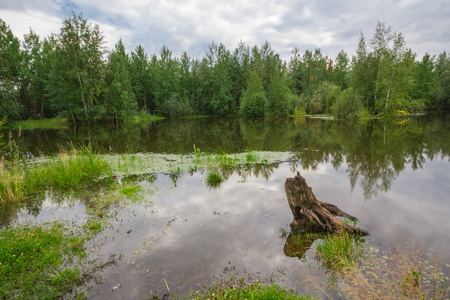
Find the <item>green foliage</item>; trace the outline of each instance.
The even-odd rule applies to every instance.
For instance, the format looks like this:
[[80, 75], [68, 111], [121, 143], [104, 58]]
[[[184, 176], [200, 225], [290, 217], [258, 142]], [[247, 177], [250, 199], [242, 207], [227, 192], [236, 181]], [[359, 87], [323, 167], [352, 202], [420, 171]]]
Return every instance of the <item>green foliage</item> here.
[[444, 51], [437, 59], [427, 54], [417, 63], [415, 55], [408, 47], [401, 33], [394, 33], [382, 23], [377, 24], [374, 36], [367, 45], [362, 34], [354, 57], [350, 60], [345, 52], [341, 51], [334, 61], [321, 53], [321, 49], [306, 50], [302, 55], [297, 47], [293, 49], [290, 61], [285, 63], [266, 40], [261, 46], [250, 47], [241, 42], [235, 50], [231, 51], [222, 44], [211, 43], [203, 58], [193, 59], [185, 52], [179, 58], [174, 57], [171, 50], [163, 46], [159, 54], [147, 55], [140, 44], [128, 55], [121, 40], [106, 56], [104, 37], [98, 25], [90, 25], [82, 15], [73, 14], [63, 20], [59, 33], [42, 38], [32, 31], [25, 35], [22, 46], [4, 21], [0, 20], [0, 76], [1, 80], [0, 99], [0, 114], [12, 120], [38, 119], [58, 117], [68, 117], [72, 122], [109, 120], [117, 123], [128, 119], [139, 111], [156, 115], [172, 117], [195, 115], [228, 115], [261, 116], [268, 114], [280, 116], [293, 113], [296, 107], [301, 107], [311, 113], [330, 113], [339, 91], [352, 87], [355, 92], [361, 95], [364, 108], [373, 115], [390, 115], [399, 109], [418, 112], [430, 109], [442, 111], [450, 108], [450, 74], [449, 59]]
[[329, 82], [322, 82], [314, 92], [310, 104], [309, 102], [309, 107], [308, 111], [313, 114], [321, 114], [326, 112], [329, 113], [331, 112], [331, 108], [334, 104], [339, 96], [340, 92], [340, 88], [337, 86]]
[[332, 114], [337, 118], [342, 119], [349, 119], [356, 118], [361, 111], [362, 111], [363, 107], [360, 95], [351, 88], [348, 88], [340, 93], [331, 109]]
[[115, 120], [116, 124], [120, 120], [126, 119], [137, 111], [137, 104], [128, 72], [129, 59], [121, 40], [115, 45], [115, 50], [109, 55], [106, 74], [106, 97], [107, 101], [108, 115]]
[[267, 101], [266, 96], [263, 85], [261, 79], [256, 72], [252, 72], [248, 81], [247, 88], [242, 92], [240, 108], [240, 114], [247, 116], [264, 116], [265, 109]]
[[64, 266], [67, 258], [84, 257], [83, 239], [78, 237], [68, 237], [64, 232], [68, 230], [58, 223], [48, 226], [40, 226], [30, 227], [22, 226], [14, 228], [10, 228], [0, 231], [0, 277], [0, 298], [7, 299], [44, 298], [48, 299], [61, 298], [84, 280], [80, 271], [75, 267]]
[[20, 49], [20, 44], [18, 38], [14, 36], [8, 25], [0, 18], [0, 115], [2, 118], [6, 116], [10, 119], [19, 119], [22, 108], [19, 101], [19, 96], [18, 89], [20, 82], [20, 72], [22, 61], [22, 57]]
[[278, 116], [283, 115], [287, 115], [289, 106], [287, 102], [288, 97], [287, 96], [289, 91], [286, 79], [283, 73], [281, 73], [279, 69], [275, 69], [271, 76], [269, 86], [268, 85], [266, 112], [269, 114], [277, 115]]
[[182, 117], [190, 115], [192, 113], [192, 109], [188, 99], [184, 98], [180, 98], [177, 94], [172, 94], [161, 106], [159, 111], [161, 115], [168, 117]]

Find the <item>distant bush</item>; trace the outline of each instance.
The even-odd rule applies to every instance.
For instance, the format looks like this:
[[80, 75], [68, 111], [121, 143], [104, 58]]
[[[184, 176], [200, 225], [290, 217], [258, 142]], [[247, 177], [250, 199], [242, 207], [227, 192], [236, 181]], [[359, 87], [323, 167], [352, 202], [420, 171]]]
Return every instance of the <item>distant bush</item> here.
[[331, 111], [332, 115], [340, 119], [348, 119], [357, 118], [359, 113], [362, 111], [363, 107], [361, 96], [351, 88], [348, 88], [340, 93], [336, 100], [335, 104], [332, 106]]
[[190, 115], [192, 112], [192, 108], [188, 100], [176, 94], [173, 94], [161, 105], [159, 113], [163, 116], [170, 117], [181, 117]]
[[247, 88], [242, 92], [240, 108], [240, 114], [246, 116], [264, 116], [265, 109], [267, 102], [266, 94], [265, 93], [261, 78], [257, 74], [256, 72], [252, 72], [248, 81]]
[[331, 112], [331, 108], [335, 102], [340, 93], [340, 88], [337, 86], [329, 82], [322, 82], [312, 96], [311, 101], [309, 105], [308, 111], [313, 114], [329, 113]]

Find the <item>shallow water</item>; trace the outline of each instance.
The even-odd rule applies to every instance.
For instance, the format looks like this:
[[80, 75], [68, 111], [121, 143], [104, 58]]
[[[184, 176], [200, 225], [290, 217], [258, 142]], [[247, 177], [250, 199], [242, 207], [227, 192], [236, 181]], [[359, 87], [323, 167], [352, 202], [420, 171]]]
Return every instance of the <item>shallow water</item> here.
[[[297, 162], [283, 163], [259, 170], [234, 172], [217, 188], [209, 188], [205, 181], [206, 172], [184, 173], [177, 177], [158, 173], [156, 180], [138, 182], [143, 187], [137, 202], [113, 207], [117, 214], [95, 240], [91, 249], [100, 257], [106, 258], [112, 254], [121, 255], [117, 263], [99, 271], [100, 280], [88, 282], [89, 297], [93, 299], [110, 299], [141, 298], [167, 292], [166, 281], [171, 291], [182, 295], [198, 288], [198, 284], [208, 283], [213, 275], [218, 276], [226, 269], [236, 269], [239, 273], [262, 278], [273, 276], [284, 286], [304, 289], [303, 281], [307, 272], [325, 272], [314, 259], [314, 244], [295, 248], [295, 253], [286, 253], [288, 239], [280, 235], [280, 228], [288, 229], [292, 218], [284, 190], [284, 180], [300, 171], [319, 200], [335, 204], [344, 211], [359, 218], [361, 227], [371, 232], [370, 239], [385, 247], [407, 244], [409, 240], [419, 241], [425, 253], [435, 246], [440, 250], [446, 262], [450, 262], [450, 223], [447, 218], [450, 213], [449, 156], [450, 151], [449, 122], [445, 119], [412, 119], [403, 124], [374, 122], [364, 126], [358, 125], [351, 127], [335, 122], [322, 120], [281, 120], [250, 121], [220, 119], [209, 127], [205, 127], [205, 120], [183, 120], [178, 123], [181, 138], [176, 139], [174, 120], [154, 124], [145, 129], [139, 128], [138, 142], [129, 143], [129, 148], [117, 150], [121, 144], [127, 145], [127, 139], [110, 147], [116, 151], [144, 151], [175, 153], [189, 153], [193, 144], [205, 151], [241, 152], [247, 148], [270, 151], [293, 151], [297, 158]], [[84, 222], [86, 217], [83, 200], [75, 195], [64, 199], [49, 192], [40, 206], [3, 214], [3, 224], [13, 222], [43, 222], [60, 218]], [[21, 150], [31, 156], [54, 151], [55, 144], [42, 149], [32, 142]], [[93, 142], [100, 149], [107, 149], [116, 139], [106, 139]], [[202, 128], [209, 128], [203, 137], [201, 132]], [[29, 132], [20, 137], [24, 142]]]

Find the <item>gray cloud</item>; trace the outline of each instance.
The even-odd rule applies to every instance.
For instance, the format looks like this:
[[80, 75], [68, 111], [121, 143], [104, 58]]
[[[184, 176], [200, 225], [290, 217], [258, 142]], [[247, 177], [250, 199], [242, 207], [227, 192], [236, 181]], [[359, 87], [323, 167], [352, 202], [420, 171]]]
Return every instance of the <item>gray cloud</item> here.
[[409, 47], [420, 56], [426, 52], [437, 54], [450, 48], [449, 20], [450, 10], [447, 0], [359, 1], [342, 0], [336, 1], [302, 1], [284, 0], [242, 1], [238, 0], [214, 1], [187, 0], [182, 2], [174, 0], [159, 1], [87, 0], [74, 0], [70, 1], [58, 0], [4, 0], [0, 5], [0, 17], [8, 23], [16, 35], [21, 37], [31, 28], [42, 36], [59, 31], [62, 19], [73, 11], [77, 13], [81, 12], [90, 22], [99, 24], [108, 42], [108, 47], [112, 48], [119, 38], [123, 39], [128, 51], [132, 51], [140, 43], [149, 54], [158, 53], [164, 44], [178, 56], [184, 51], [194, 57], [202, 57], [211, 41], [222, 43], [229, 49], [234, 49], [241, 40], [250, 46], [260, 45], [266, 40], [270, 42], [273, 49], [285, 59], [289, 58], [292, 50], [296, 45], [302, 52], [320, 47], [323, 53], [333, 58], [343, 49], [350, 55], [354, 54], [361, 30], [368, 40], [373, 34], [377, 21], [381, 22], [404, 34]]

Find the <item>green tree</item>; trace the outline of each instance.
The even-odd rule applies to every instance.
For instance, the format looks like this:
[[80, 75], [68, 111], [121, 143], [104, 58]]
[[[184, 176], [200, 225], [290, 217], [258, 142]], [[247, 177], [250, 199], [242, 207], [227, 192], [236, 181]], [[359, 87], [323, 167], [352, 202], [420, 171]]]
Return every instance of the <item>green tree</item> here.
[[281, 115], [286, 115], [290, 106], [288, 102], [289, 96], [289, 90], [285, 74], [276, 68], [272, 74], [269, 86], [268, 85], [266, 111], [268, 114]]
[[22, 107], [20, 106], [18, 90], [20, 86], [20, 73], [22, 66], [22, 57], [20, 49], [20, 42], [13, 34], [8, 25], [0, 18], [0, 116], [8, 116], [9, 119], [18, 119], [20, 116]]
[[352, 58], [350, 77], [350, 81], [349, 85], [358, 93], [362, 96], [365, 106], [370, 113], [376, 114], [374, 97], [375, 91], [375, 84], [378, 71], [378, 64], [372, 54], [368, 51], [363, 33], [361, 32], [358, 46], [356, 51], [356, 55]]
[[107, 112], [110, 117], [112, 117], [116, 124], [121, 120], [128, 118], [131, 115], [136, 112], [138, 106], [133, 92], [133, 88], [131, 84], [127, 66], [129, 63], [129, 59], [121, 39], [119, 41], [108, 57], [108, 61], [106, 75], [106, 90]]
[[347, 54], [346, 54], [344, 50], [340, 51], [336, 59], [335, 64], [333, 71], [332, 77], [332, 81], [342, 89], [346, 89], [348, 86], [349, 75], [350, 69], [350, 61]]
[[254, 71], [252, 72], [248, 81], [247, 87], [242, 93], [240, 104], [240, 114], [246, 116], [264, 116], [267, 100], [262, 81], [258, 74]]
[[93, 26], [86, 21], [82, 16], [73, 14], [72, 18], [67, 18], [63, 21], [63, 25], [59, 34], [56, 39], [57, 43], [54, 62], [50, 78], [52, 83], [49, 87], [52, 105], [59, 112], [70, 116], [74, 122], [77, 120], [89, 120], [94, 118], [101, 109], [101, 101], [100, 97], [105, 69], [103, 58], [105, 51], [103, 37], [98, 25]]
[[442, 111], [450, 111], [450, 58], [445, 51], [438, 56], [435, 66], [435, 70], [434, 72], [437, 79], [437, 83], [436, 87], [432, 90], [432, 106], [435, 110]]
[[138, 106], [139, 110], [143, 110], [149, 112], [151, 107], [154, 107], [154, 105], [151, 93], [151, 76], [149, 68], [148, 56], [145, 52], [144, 48], [140, 45], [138, 45], [135, 50], [135, 51], [131, 53], [131, 57], [129, 65], [129, 71], [130, 79], [133, 90]]
[[406, 47], [406, 43], [401, 33], [390, 33], [390, 29], [379, 23], [374, 37], [372, 43], [376, 55], [379, 61], [378, 73], [376, 83], [375, 104], [378, 112], [388, 112], [397, 109], [405, 109], [409, 106], [411, 97], [410, 94], [412, 87], [415, 63], [415, 56], [410, 49]]

